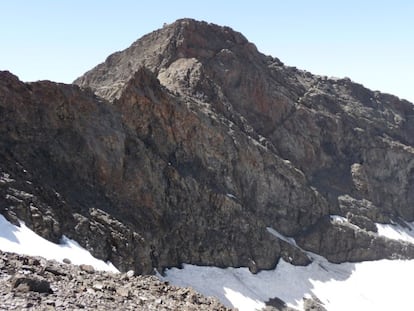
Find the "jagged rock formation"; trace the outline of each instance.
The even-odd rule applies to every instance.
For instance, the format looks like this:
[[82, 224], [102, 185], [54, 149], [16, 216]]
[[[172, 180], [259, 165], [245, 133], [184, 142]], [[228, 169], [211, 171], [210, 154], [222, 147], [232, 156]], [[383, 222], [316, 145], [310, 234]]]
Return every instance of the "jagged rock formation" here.
[[[412, 104], [393, 96], [371, 91], [347, 79], [330, 79], [286, 66], [276, 58], [261, 54], [240, 34], [226, 27], [185, 19], [176, 22], [141, 38], [124, 51], [116, 53], [68, 86], [45, 81], [25, 84], [5, 71], [0, 76], [0, 165], [2, 177], [0, 185], [0, 211], [10, 219], [21, 218], [42, 235], [56, 240], [63, 232], [90, 250], [96, 257], [111, 261], [122, 270], [134, 269], [140, 273], [150, 273], [154, 267], [161, 268], [187, 263], [222, 266], [248, 266], [253, 272], [274, 267], [279, 258], [303, 265], [309, 262], [308, 257], [298, 248], [270, 234], [265, 228], [272, 227], [284, 235], [295, 237], [302, 248], [318, 253], [335, 262], [385, 258], [414, 258], [414, 246], [391, 241], [376, 236], [374, 222], [414, 221], [414, 110]], [[330, 221], [329, 214], [347, 216], [353, 225], [340, 224]]]
[[216, 299], [203, 297], [192, 289], [175, 287], [160, 281], [156, 276], [135, 276], [129, 273], [117, 274], [84, 269], [68, 264], [62, 264], [52, 261], [47, 261], [42, 258], [30, 257], [0, 252], [0, 309], [5, 310], [76, 310], [80, 309], [93, 310], [117, 310], [121, 308], [125, 310], [202, 310], [221, 311], [230, 310], [219, 303]]

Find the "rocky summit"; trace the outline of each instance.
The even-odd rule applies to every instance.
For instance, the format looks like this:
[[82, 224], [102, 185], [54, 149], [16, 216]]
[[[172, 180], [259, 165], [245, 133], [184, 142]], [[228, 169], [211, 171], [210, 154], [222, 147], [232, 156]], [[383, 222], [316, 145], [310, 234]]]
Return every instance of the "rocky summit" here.
[[[43, 237], [56, 242], [63, 234], [77, 241], [98, 258], [111, 261], [121, 271], [135, 270], [138, 274], [148, 274], [185, 263], [226, 267], [249, 267], [252, 272], [274, 268], [280, 258], [297, 265], [308, 265], [310, 260], [305, 251], [317, 253], [336, 263], [379, 259], [414, 258], [414, 244], [390, 240], [377, 234], [375, 223], [401, 223], [414, 220], [414, 105], [391, 95], [370, 90], [348, 79], [327, 78], [284, 65], [279, 59], [261, 54], [243, 35], [229, 28], [189, 19], [182, 19], [142, 37], [125, 50], [115, 53], [69, 85], [44, 81], [24, 83], [9, 72], [0, 72], [0, 212], [14, 224], [19, 219]], [[268, 227], [274, 229], [282, 236], [295, 238], [297, 245], [269, 233]], [[347, 218], [345, 222], [333, 221], [331, 214]]]

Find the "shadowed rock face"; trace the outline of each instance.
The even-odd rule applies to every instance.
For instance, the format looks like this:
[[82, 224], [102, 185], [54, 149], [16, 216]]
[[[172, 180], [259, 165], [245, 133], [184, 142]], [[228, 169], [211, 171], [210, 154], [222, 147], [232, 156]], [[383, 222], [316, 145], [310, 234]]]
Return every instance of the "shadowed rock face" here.
[[[5, 71], [0, 77], [0, 167], [4, 182], [0, 183], [0, 200], [2, 212], [10, 219], [20, 218], [44, 236], [56, 240], [62, 232], [75, 239], [102, 259], [110, 260], [121, 269], [149, 273], [153, 267], [160, 268], [187, 263], [224, 266], [248, 266], [253, 271], [272, 268], [280, 257], [297, 264], [306, 264], [310, 261], [300, 249], [269, 234], [265, 227], [271, 227], [288, 236], [296, 237], [303, 248], [325, 255], [335, 262], [385, 258], [414, 257], [414, 250], [405, 244], [378, 239], [373, 222], [387, 222], [393, 219], [414, 220], [414, 110], [411, 103], [392, 96], [371, 91], [346, 79], [329, 79], [285, 66], [277, 59], [260, 54], [243, 36], [229, 28], [187, 19], [176, 22], [141, 38], [124, 51], [116, 53], [70, 85], [41, 82], [25, 84]], [[346, 216], [356, 225], [344, 227], [329, 220], [330, 213]], [[336, 248], [343, 239], [347, 250], [340, 252]]]

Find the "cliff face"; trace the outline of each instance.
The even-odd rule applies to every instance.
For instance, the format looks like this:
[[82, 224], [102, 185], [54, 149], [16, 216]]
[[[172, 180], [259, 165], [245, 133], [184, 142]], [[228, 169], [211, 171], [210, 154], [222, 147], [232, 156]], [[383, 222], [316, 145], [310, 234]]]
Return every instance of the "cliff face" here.
[[[248, 266], [253, 271], [272, 268], [280, 257], [297, 264], [307, 264], [309, 260], [302, 250], [270, 234], [265, 228], [270, 227], [287, 236], [295, 237], [302, 248], [318, 253], [335, 262], [391, 258], [414, 258], [414, 246], [376, 236], [374, 222], [414, 221], [414, 110], [412, 104], [392, 96], [371, 91], [346, 79], [328, 79], [286, 66], [277, 59], [260, 54], [243, 36], [229, 28], [186, 19], [176, 22], [141, 38], [124, 51], [113, 54], [105, 61], [75, 81], [78, 86], [41, 82], [25, 84], [9, 73], [2, 73], [0, 79], [0, 132], [2, 182], [0, 186], [0, 207], [9, 219], [21, 218], [47, 238], [57, 239], [62, 232], [77, 240], [102, 259], [110, 260], [121, 269], [133, 269], [147, 274], [154, 267], [160, 268], [187, 263], [224, 266]], [[346, 216], [352, 224], [332, 222], [328, 217], [332, 214]]]

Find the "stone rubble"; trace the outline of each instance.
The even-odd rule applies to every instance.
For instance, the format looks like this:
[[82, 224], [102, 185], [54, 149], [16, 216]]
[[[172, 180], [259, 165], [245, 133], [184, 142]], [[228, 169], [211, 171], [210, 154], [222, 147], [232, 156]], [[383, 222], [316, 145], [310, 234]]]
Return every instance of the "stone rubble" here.
[[191, 289], [172, 286], [165, 282], [160, 281], [156, 276], [136, 276], [133, 271], [118, 274], [114, 273], [98, 271], [87, 265], [76, 266], [69, 264], [62, 264], [55, 261], [49, 261], [39, 257], [29, 257], [0, 251], [0, 310], [141, 310], [212, 310], [220, 311], [231, 310], [225, 307], [214, 298], [205, 297]]

